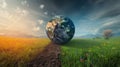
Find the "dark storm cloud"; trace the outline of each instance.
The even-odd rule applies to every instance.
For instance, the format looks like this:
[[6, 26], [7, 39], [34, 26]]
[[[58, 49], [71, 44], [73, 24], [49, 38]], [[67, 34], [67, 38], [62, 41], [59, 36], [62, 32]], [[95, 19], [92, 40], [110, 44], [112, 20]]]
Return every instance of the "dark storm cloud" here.
[[78, 12], [84, 8], [82, 7], [86, 7], [84, 6], [88, 5], [88, 1], [86, 0], [44, 0], [43, 3], [45, 3], [46, 7], [47, 5], [47, 9], [51, 12], [54, 12], [58, 14], [71, 14], [77, 12]]
[[43, 3], [45, 4], [47, 8], [44, 8], [49, 11], [50, 14], [54, 13], [57, 14], [61, 14], [71, 16], [72, 14], [72, 16], [76, 15], [75, 16], [77, 15], [79, 16], [84, 15], [82, 16], [87, 15], [92, 15], [88, 18], [98, 17], [98, 19], [109, 17], [115, 16], [119, 14], [120, 14], [120, 9], [119, 11], [120, 7], [120, 4], [119, 6], [120, 1], [118, 0], [39, 0], [41, 4], [42, 3]]
[[58, 7], [56, 8], [62, 9], [66, 9], [64, 10], [70, 12], [78, 10], [83, 7], [86, 3], [86, 1], [84, 0], [64, 0], [56, 1], [58, 0], [53, 0], [53, 3]]
[[[120, 4], [119, 6], [120, 0], [107, 0], [104, 2], [105, 3], [101, 5], [104, 7], [98, 6], [100, 8], [98, 10], [100, 11], [97, 13], [102, 13], [100, 17], [97, 19], [100, 19], [110, 17], [114, 17], [119, 15], [120, 13]], [[97, 10], [97, 9], [96, 8], [96, 10]]]
[[120, 4], [119, 6], [120, 0], [96, 0], [96, 2], [91, 2], [91, 9], [90, 9], [88, 14], [89, 16], [89, 18], [96, 18], [96, 21], [98, 19], [102, 19], [103, 18], [115, 16], [119, 14], [120, 13], [119, 9], [120, 11]]
[[100, 17], [102, 18], [111, 17], [115, 17], [119, 15], [120, 15], [120, 9], [115, 9], [110, 11], [109, 11], [105, 14], [102, 16]]
[[[47, 21], [49, 21], [53, 16], [58, 15], [63, 15], [68, 17], [72, 19], [76, 27], [76, 31], [75, 35], [77, 36], [81, 36], [82, 33], [82, 35], [87, 34], [101, 34], [103, 30], [107, 29], [111, 29], [115, 31], [113, 32], [120, 32], [120, 26], [119, 28], [120, 22], [120, 0], [26, 0], [28, 5], [29, 5], [27, 8], [27, 5], [23, 3], [22, 5], [21, 2], [22, 1], [26, 1], [24, 0], [10, 0], [9, 2], [13, 3], [11, 2], [15, 1], [16, 3], [14, 4], [18, 5], [18, 7], [25, 9], [29, 12], [30, 12], [30, 14], [35, 21], [35, 22], [39, 20], [43, 20], [44, 22], [42, 26], [39, 27], [43, 27], [41, 29], [45, 30], [45, 27], [47, 23]], [[40, 8], [41, 5], [45, 6], [43, 7], [45, 8]], [[39, 24], [38, 22], [36, 26], [39, 26]], [[13, 5], [13, 7], [17, 7], [15, 6]]]
[[108, 30], [108, 29], [112, 30], [113, 34], [114, 35], [118, 34], [117, 35], [119, 34], [120, 36], [120, 22], [116, 22], [116, 23], [102, 27], [99, 31], [99, 33], [103, 33], [104, 30]]
[[78, 35], [82, 33], [84, 34], [83, 32], [85, 32], [85, 34], [91, 34], [91, 33], [98, 34], [102, 33], [103, 30], [107, 29], [111, 29], [115, 31], [120, 32], [119, 27], [120, 22], [119, 18], [120, 12], [120, 0], [30, 0], [31, 5], [31, 9], [36, 10], [37, 13], [41, 12], [41, 11], [38, 7], [40, 4], [44, 4], [45, 6], [45, 7], [42, 11], [45, 12], [45, 11], [48, 12], [47, 19], [45, 16], [45, 18], [43, 17], [44, 20], [48, 19], [48, 20], [55, 15], [62, 15], [70, 17], [74, 22], [76, 27], [77, 27], [76, 30], [77, 30], [76, 35]]
[[[103, 31], [107, 29], [111, 29], [113, 32], [114, 33], [120, 34], [120, 19], [119, 21], [120, 17], [120, 3], [119, 5], [120, 1], [120, 0], [106, 0], [107, 2], [104, 1], [104, 4], [101, 5], [105, 7], [103, 7], [97, 6], [99, 7], [98, 11], [96, 10], [98, 9], [94, 10], [97, 11], [97, 12], [97, 13], [90, 14], [92, 15], [89, 17], [95, 18], [93, 19], [100, 22], [98, 23], [101, 23], [99, 27], [98, 25], [98, 32], [96, 32], [102, 34]], [[100, 19], [102, 21], [99, 21]]]
[[[89, 27], [93, 28], [92, 27], [94, 28], [92, 29], [91, 30], [92, 32], [90, 33], [102, 34], [102, 32], [106, 29], [110, 29], [114, 31], [112, 32], [115, 32], [120, 33], [120, 25], [119, 27], [120, 23], [120, 19], [119, 21], [120, 17], [120, 3], [119, 5], [120, 1], [120, 0], [90, 0], [88, 1], [89, 5], [88, 7], [87, 5], [88, 11], [88, 12], [82, 16], [79, 17], [85, 17], [85, 19], [80, 19], [80, 20], [79, 24], [83, 24], [82, 21], [84, 20], [87, 22], [84, 22], [84, 28], [86, 28], [88, 28], [86, 29], [85, 29], [85, 30], [90, 31], [90, 30], [91, 29], [89, 28], [88, 27], [89, 25]], [[92, 24], [87, 25], [85, 24], [90, 23]], [[87, 30], [87, 29], [89, 29], [89, 30]]]

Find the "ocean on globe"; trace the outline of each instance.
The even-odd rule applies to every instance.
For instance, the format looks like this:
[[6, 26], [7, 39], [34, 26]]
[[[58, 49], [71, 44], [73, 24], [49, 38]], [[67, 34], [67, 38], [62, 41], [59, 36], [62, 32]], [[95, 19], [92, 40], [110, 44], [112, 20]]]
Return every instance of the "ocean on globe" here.
[[46, 27], [46, 31], [47, 35], [52, 42], [58, 44], [64, 44], [68, 42], [73, 38], [75, 31], [75, 27], [71, 19], [67, 17], [61, 16], [56, 16], [50, 20], [47, 24]]

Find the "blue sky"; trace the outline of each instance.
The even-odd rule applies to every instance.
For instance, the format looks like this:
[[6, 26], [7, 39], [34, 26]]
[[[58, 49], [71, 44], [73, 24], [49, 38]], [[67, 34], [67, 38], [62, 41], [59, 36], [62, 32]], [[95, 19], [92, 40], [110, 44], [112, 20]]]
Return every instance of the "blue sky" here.
[[119, 34], [120, 32], [120, 4], [120, 0], [0, 0], [0, 35], [28, 35], [38, 37], [42, 36], [46, 36], [45, 27], [48, 21], [53, 17], [57, 15], [63, 15], [68, 17], [71, 18], [75, 25], [76, 30], [75, 35], [76, 36], [81, 36], [91, 34], [95, 35], [98, 34], [102, 34], [103, 31], [107, 29], [110, 29], [114, 32], [112, 33]]

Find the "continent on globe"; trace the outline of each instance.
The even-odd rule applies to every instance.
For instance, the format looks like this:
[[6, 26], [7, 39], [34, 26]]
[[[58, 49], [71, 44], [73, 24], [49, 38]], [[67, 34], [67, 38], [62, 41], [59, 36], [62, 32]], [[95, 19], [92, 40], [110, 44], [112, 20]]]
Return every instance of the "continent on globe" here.
[[75, 27], [71, 19], [67, 17], [61, 16], [56, 16], [50, 20], [46, 26], [46, 31], [47, 35], [52, 42], [59, 44], [64, 44], [70, 41], [74, 35], [75, 31]]

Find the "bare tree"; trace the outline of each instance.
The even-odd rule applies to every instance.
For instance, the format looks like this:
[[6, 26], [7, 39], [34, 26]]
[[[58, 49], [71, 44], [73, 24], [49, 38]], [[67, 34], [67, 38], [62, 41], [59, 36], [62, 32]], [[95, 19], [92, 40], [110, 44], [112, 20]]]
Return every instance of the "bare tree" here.
[[112, 35], [112, 30], [108, 30], [110, 29], [106, 30], [103, 32], [103, 34], [105, 39], [109, 39]]

